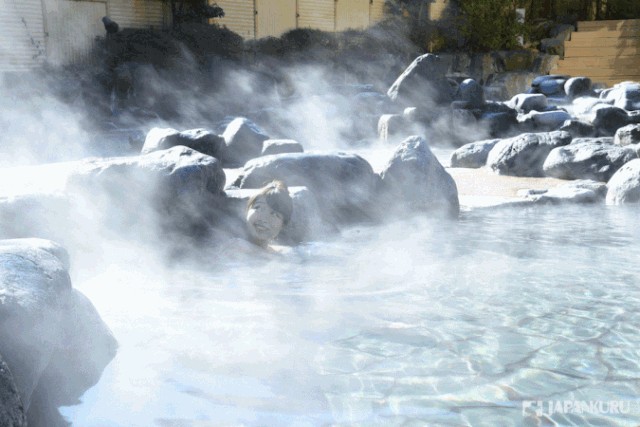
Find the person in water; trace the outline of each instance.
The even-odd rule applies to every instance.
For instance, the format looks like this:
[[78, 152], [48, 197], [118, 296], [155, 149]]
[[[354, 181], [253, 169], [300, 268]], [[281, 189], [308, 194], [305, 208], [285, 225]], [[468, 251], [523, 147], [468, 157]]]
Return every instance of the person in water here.
[[268, 248], [271, 243], [275, 240], [291, 218], [293, 207], [293, 202], [287, 187], [282, 181], [274, 180], [249, 199], [246, 212], [246, 227], [249, 240], [253, 243], [261, 247]]

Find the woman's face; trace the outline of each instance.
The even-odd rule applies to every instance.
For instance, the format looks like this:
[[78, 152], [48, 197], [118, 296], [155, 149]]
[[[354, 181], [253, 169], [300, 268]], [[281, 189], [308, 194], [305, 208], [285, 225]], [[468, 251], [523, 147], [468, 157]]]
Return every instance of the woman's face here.
[[255, 200], [253, 204], [248, 210], [246, 220], [248, 227], [248, 231], [252, 238], [260, 242], [268, 242], [274, 239], [281, 231], [284, 223], [282, 214], [274, 210], [268, 205], [264, 196], [258, 196]]

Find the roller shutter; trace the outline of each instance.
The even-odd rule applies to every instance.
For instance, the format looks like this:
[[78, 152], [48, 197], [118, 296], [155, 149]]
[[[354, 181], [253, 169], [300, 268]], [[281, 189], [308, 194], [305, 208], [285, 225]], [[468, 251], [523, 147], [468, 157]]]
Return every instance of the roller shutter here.
[[370, 25], [374, 24], [380, 21], [384, 18], [384, 6], [385, 0], [372, 0], [370, 3]]
[[109, 0], [107, 3], [107, 12], [110, 17], [119, 24], [120, 28], [131, 28], [146, 29], [151, 28], [160, 29], [169, 25], [170, 21], [170, 8], [167, 2], [159, 0]]
[[298, 0], [298, 12], [299, 16], [298, 21], [298, 27], [303, 28], [312, 28], [327, 31], [335, 31], [335, 0]]
[[45, 35], [43, 13], [41, 0], [0, 0], [0, 71], [23, 71], [42, 65], [46, 57]]
[[45, 5], [45, 10], [47, 34], [47, 61], [54, 65], [61, 65], [82, 62], [87, 58], [94, 44], [95, 38], [106, 34], [101, 18], [106, 15], [106, 3], [93, 1], [46, 0]]
[[245, 39], [251, 39], [255, 38], [255, 25], [254, 0], [217, 0], [214, 2], [224, 9], [225, 15], [223, 18], [217, 18], [213, 21], [221, 25], [225, 26], [230, 30], [240, 35]]
[[278, 37], [286, 31], [297, 28], [297, 13], [296, 0], [256, 0], [256, 12], [255, 16], [256, 22], [256, 38], [261, 38], [269, 36]]
[[370, 19], [369, 14], [370, 0], [336, 0], [336, 31], [341, 31], [349, 29], [363, 29], [368, 27]]

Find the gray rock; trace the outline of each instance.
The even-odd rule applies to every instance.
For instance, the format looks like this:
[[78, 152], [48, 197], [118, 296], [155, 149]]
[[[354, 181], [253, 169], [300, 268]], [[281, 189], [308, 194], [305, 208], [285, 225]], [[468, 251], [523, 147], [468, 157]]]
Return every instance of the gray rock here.
[[524, 125], [528, 125], [539, 132], [544, 131], [550, 131], [559, 130], [566, 121], [571, 119], [571, 115], [567, 112], [563, 110], [553, 110], [549, 111], [532, 111], [527, 114], [518, 115], [518, 122]]
[[395, 137], [402, 134], [406, 130], [408, 119], [406, 119], [404, 115], [396, 114], [385, 114], [379, 117], [377, 129], [379, 139], [384, 142], [392, 141]]
[[570, 100], [583, 96], [593, 96], [592, 87], [592, 81], [587, 77], [574, 77], [569, 79], [565, 82], [564, 89], [567, 96]]
[[592, 124], [587, 122], [574, 119], [571, 119], [564, 122], [563, 125], [557, 130], [568, 132], [573, 138], [584, 137], [592, 137], [596, 136], [597, 132], [596, 127]]
[[270, 139], [266, 132], [253, 122], [243, 117], [238, 117], [231, 121], [226, 127], [222, 136], [223, 136], [226, 146], [224, 153], [223, 161], [225, 165], [234, 166], [238, 166], [243, 164], [249, 160], [260, 156], [262, 151], [263, 143], [265, 140]]
[[408, 107], [413, 106], [430, 108], [436, 105], [445, 103], [448, 104], [453, 100], [452, 90], [446, 78], [447, 67], [437, 55], [429, 54], [425, 54], [416, 58], [395, 81], [386, 93], [393, 102], [403, 107]]
[[610, 205], [617, 205], [631, 203], [640, 203], [640, 159], [634, 159], [622, 166], [611, 178], [607, 184], [607, 188], [606, 203]]
[[537, 111], [544, 111], [548, 105], [546, 96], [542, 94], [518, 94], [511, 99], [507, 104], [512, 108], [516, 109], [519, 113], [527, 113], [534, 110]]
[[[91, 386], [97, 382], [104, 368], [114, 356], [117, 346], [114, 338], [89, 301], [72, 288], [68, 272], [69, 266], [66, 251], [51, 241], [39, 239], [0, 240], [0, 294], [4, 295], [0, 309], [0, 351], [10, 369], [25, 409], [28, 413], [30, 425], [54, 425], [54, 423], [34, 423], [31, 419], [42, 420], [35, 412], [48, 411], [60, 405], [73, 403]], [[38, 397], [47, 396], [48, 403], [53, 408], [43, 408]], [[31, 405], [33, 400], [39, 401], [38, 405]]]
[[146, 154], [156, 151], [163, 150], [177, 146], [185, 146], [201, 153], [218, 158], [222, 158], [222, 152], [225, 148], [225, 142], [223, 138], [205, 129], [193, 129], [180, 132], [171, 128], [153, 128], [147, 134], [141, 153]]
[[619, 128], [623, 127], [630, 123], [630, 119], [628, 113], [624, 110], [618, 107], [604, 104], [596, 104], [591, 108], [588, 119], [598, 130], [598, 135], [609, 136], [613, 136]]
[[380, 195], [385, 212], [379, 212], [384, 215], [394, 214], [401, 210], [437, 213], [442, 213], [452, 216], [457, 216], [459, 212], [459, 204], [457, 187], [454, 180], [446, 171], [431, 151], [427, 142], [422, 137], [412, 136], [403, 141], [396, 149], [387, 165], [381, 173], [381, 180]]
[[640, 124], [630, 124], [622, 127], [617, 130], [614, 137], [614, 143], [617, 145], [623, 146], [640, 143]]
[[541, 51], [551, 55], [557, 55], [564, 58], [565, 49], [564, 42], [565, 41], [554, 38], [546, 38], [541, 40], [540, 49]]
[[458, 89], [457, 98], [462, 101], [466, 103], [466, 108], [473, 109], [480, 108], [484, 105], [485, 101], [484, 95], [484, 91], [481, 85], [473, 79], [466, 79], [459, 85]]
[[518, 194], [537, 204], [583, 203], [596, 203], [604, 200], [607, 190], [606, 184], [600, 182], [589, 180], [575, 180], [562, 185], [545, 190], [526, 190], [523, 192], [518, 192]]
[[568, 24], [559, 24], [550, 29], [550, 36], [559, 40], [565, 41], [569, 41], [571, 37], [571, 33], [575, 30], [575, 26]]
[[487, 165], [494, 171], [502, 175], [534, 177], [539, 177], [544, 176], [543, 165], [547, 156], [552, 149], [569, 144], [571, 141], [571, 136], [565, 132], [555, 131], [547, 133], [527, 133], [511, 138], [499, 141], [490, 152], [487, 158]]
[[615, 172], [627, 162], [637, 157], [635, 150], [629, 147], [621, 147], [594, 139], [587, 138], [575, 141], [568, 145], [556, 148], [550, 152], [543, 166], [545, 175], [562, 179], [589, 179], [603, 182], [607, 182]]
[[565, 82], [569, 79], [569, 76], [563, 75], [545, 75], [536, 77], [531, 84], [531, 89], [533, 93], [539, 93], [543, 94], [547, 96], [553, 96], [564, 95], [564, 86]]
[[9, 368], [0, 355], [0, 425], [8, 427], [27, 427], [27, 421], [24, 407]]
[[268, 155], [290, 153], [300, 153], [304, 152], [302, 145], [298, 142], [294, 140], [288, 139], [270, 139], [264, 141], [261, 155], [263, 156]]
[[379, 179], [367, 161], [358, 155], [340, 152], [307, 152], [305, 153], [292, 153], [260, 157], [247, 162], [234, 185], [240, 188], [259, 188], [274, 179], [282, 180], [288, 186], [306, 186], [316, 198], [324, 220], [331, 223], [349, 223], [370, 218], [371, 198], [378, 184]]
[[617, 83], [614, 87], [606, 90], [601, 93], [600, 98], [613, 103], [614, 106], [628, 111], [640, 110], [640, 82], [628, 82]]
[[470, 143], [463, 146], [454, 151], [451, 155], [450, 160], [451, 167], [474, 168], [479, 168], [485, 166], [488, 155], [491, 150], [501, 139], [491, 139], [489, 140], [484, 140]]

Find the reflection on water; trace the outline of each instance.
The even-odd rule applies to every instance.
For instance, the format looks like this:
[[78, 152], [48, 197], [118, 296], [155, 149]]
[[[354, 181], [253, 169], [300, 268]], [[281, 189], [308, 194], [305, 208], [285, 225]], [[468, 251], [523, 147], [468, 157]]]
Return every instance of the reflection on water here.
[[466, 212], [457, 223], [433, 223], [417, 217], [380, 227], [356, 227], [333, 241], [302, 246], [289, 258], [178, 269], [155, 274], [146, 269], [130, 271], [115, 267], [76, 285], [92, 299], [122, 346], [98, 385], [86, 393], [81, 404], [62, 411], [76, 426], [204, 426], [225, 424], [266, 425], [485, 425], [489, 426], [554, 425], [632, 425], [640, 422], [640, 403], [625, 413], [522, 413], [522, 401], [634, 401], [640, 396], [640, 264], [640, 216], [636, 208], [554, 207]]

